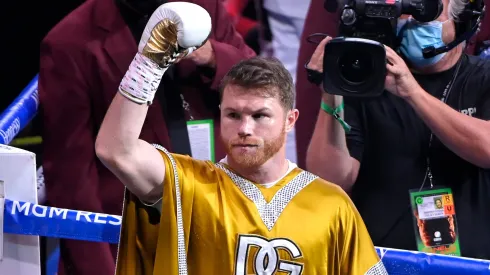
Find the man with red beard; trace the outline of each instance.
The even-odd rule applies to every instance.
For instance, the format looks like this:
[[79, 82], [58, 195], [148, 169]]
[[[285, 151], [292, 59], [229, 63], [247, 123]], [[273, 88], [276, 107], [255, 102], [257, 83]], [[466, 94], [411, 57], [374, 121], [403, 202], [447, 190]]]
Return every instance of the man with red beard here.
[[[116, 270], [118, 275], [155, 274], [275, 274], [284, 272], [290, 274], [387, 274], [376, 252], [359, 213], [341, 188], [299, 168], [285, 158], [285, 144], [287, 133], [292, 130], [299, 114], [293, 107], [294, 93], [292, 77], [277, 59], [254, 58], [237, 63], [223, 78], [220, 89], [220, 134], [228, 156], [218, 163], [194, 159], [190, 157], [169, 152], [161, 146], [153, 146], [139, 138], [142, 125], [159, 83], [167, 68], [204, 43], [207, 18], [199, 7], [183, 2], [162, 5], [154, 14], [147, 25], [139, 49], [107, 112], [96, 141], [96, 151], [99, 158], [127, 187]], [[176, 40], [179, 47], [172, 48]]]

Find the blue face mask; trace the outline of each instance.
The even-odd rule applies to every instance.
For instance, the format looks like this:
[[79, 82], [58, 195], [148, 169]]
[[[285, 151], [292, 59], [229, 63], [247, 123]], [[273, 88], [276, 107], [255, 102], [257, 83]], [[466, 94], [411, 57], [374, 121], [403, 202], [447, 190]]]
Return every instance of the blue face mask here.
[[400, 48], [401, 53], [416, 67], [426, 67], [434, 64], [440, 61], [444, 57], [446, 53], [440, 54], [431, 58], [425, 59], [421, 50], [429, 46], [440, 47], [445, 45], [442, 39], [442, 30], [443, 22], [438, 21], [434, 21], [426, 23], [420, 23], [412, 19], [407, 20], [401, 19], [398, 21], [397, 34], [402, 37]]

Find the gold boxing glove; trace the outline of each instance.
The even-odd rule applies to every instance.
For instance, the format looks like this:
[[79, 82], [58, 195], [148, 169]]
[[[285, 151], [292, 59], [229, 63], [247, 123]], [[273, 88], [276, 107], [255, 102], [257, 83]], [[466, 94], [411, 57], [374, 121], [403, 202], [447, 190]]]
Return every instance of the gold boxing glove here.
[[208, 38], [211, 32], [211, 19], [207, 11], [198, 5], [186, 2], [173, 2], [164, 4], [157, 8], [150, 18], [144, 30], [138, 46], [138, 52], [133, 60], [120, 85], [119, 90], [125, 97], [139, 104], [151, 104], [164, 73], [167, 68], [203, 45]]

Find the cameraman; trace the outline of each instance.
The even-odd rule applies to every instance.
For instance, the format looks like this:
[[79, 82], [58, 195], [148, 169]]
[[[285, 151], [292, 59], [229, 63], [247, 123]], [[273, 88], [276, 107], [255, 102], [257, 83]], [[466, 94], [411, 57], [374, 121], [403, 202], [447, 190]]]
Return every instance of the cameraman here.
[[[490, 62], [464, 53], [464, 42], [448, 52], [428, 59], [421, 57], [422, 46], [429, 44], [447, 44], [455, 39], [455, 22], [463, 4], [464, 0], [443, 0], [444, 9], [436, 21], [426, 24], [416, 22], [404, 23], [404, 19], [399, 18], [399, 24], [411, 24], [409, 28], [402, 28], [401, 57], [392, 49], [386, 46], [387, 70], [384, 93], [379, 97], [366, 100], [335, 96], [326, 93], [322, 95], [323, 106], [320, 110], [313, 136], [307, 152], [306, 163], [307, 169], [325, 179], [337, 183], [350, 194], [368, 228], [375, 245], [400, 249], [417, 250], [410, 204], [409, 190], [440, 186], [448, 187], [452, 189], [459, 231], [459, 240], [462, 256], [477, 258], [490, 259], [490, 164]], [[322, 72], [324, 48], [331, 38], [326, 38], [317, 47], [307, 67]], [[345, 109], [341, 115], [351, 127], [347, 134], [339, 121], [325, 111], [329, 107], [334, 109], [342, 105], [344, 99]]]

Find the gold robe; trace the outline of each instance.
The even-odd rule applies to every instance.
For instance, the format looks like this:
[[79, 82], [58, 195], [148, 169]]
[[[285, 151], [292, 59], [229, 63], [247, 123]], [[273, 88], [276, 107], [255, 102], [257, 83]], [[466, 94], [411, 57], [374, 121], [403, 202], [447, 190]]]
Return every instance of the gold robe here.
[[241, 275], [257, 274], [264, 275], [326, 275], [388, 274], [377, 254], [360, 215], [347, 195], [337, 186], [297, 167], [269, 189], [255, 184], [234, 173], [226, 164], [195, 160], [187, 156], [168, 153], [164, 148], [159, 148], [166, 164], [166, 173], [160, 210], [143, 205], [135, 196], [127, 192], [123, 212], [123, 217], [116, 271], [116, 275], [194, 275], [198, 274]]

